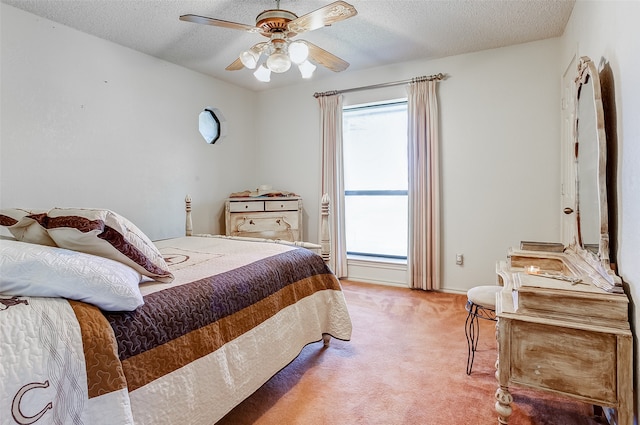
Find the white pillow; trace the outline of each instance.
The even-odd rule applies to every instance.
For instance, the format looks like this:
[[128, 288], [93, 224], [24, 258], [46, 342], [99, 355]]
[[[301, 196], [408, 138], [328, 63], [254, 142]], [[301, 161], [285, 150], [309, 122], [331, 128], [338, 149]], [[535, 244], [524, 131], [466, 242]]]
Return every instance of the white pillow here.
[[92, 304], [106, 311], [131, 311], [144, 304], [138, 285], [142, 276], [130, 267], [114, 260], [65, 249], [9, 240], [0, 239], [0, 294], [16, 296], [62, 297]]

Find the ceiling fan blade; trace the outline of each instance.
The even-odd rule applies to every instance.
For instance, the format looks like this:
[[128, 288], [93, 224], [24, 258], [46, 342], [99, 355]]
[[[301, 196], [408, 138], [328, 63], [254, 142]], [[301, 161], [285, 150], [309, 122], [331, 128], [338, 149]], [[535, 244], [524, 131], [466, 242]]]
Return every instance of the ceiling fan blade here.
[[247, 25], [239, 23], [212, 18], [196, 15], [190, 14], [179, 16], [180, 20], [193, 23], [209, 25], [233, 29], [235, 29], [252, 33], [260, 33], [263, 31], [261, 29], [254, 26]]
[[355, 16], [357, 13], [356, 9], [351, 5], [343, 1], [337, 1], [300, 17], [288, 23], [288, 28], [292, 33], [299, 34], [317, 29], [346, 19]]
[[304, 42], [308, 46], [309, 50], [309, 57], [315, 62], [322, 65], [327, 68], [335, 72], [343, 71], [349, 67], [349, 63], [323, 49], [307, 41], [303, 40], [298, 40]]
[[240, 70], [244, 68], [244, 66], [239, 57], [236, 60], [225, 68], [225, 70], [229, 71], [233, 71]]

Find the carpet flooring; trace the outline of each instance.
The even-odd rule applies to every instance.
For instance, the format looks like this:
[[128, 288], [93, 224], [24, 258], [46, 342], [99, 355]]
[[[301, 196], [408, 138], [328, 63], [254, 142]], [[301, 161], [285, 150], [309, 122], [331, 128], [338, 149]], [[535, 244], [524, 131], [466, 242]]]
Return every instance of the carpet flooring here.
[[[308, 345], [295, 360], [216, 424], [221, 425], [298, 425], [400, 425], [409, 424], [438, 425], [497, 425], [497, 416], [494, 410], [496, 342], [494, 322], [481, 320], [480, 338], [472, 374], [466, 375], [467, 344], [464, 331], [466, 295], [427, 292], [346, 281], [341, 281], [353, 323], [352, 341], [332, 340], [330, 347], [324, 349], [321, 342]], [[510, 425], [593, 425], [600, 424], [589, 405], [540, 392], [513, 387], [514, 402]]]

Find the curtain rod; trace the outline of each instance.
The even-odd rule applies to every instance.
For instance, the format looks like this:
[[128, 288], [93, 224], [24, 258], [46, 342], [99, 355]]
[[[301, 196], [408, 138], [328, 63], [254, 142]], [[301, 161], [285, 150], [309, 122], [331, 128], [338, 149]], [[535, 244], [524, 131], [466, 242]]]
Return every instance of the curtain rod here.
[[445, 79], [445, 75], [441, 73], [432, 75], [416, 77], [409, 79], [400, 81], [384, 83], [347, 89], [330, 91], [324, 92], [317, 92], [313, 95], [315, 98], [334, 95], [351, 92], [358, 91], [381, 88], [411, 83], [436, 80], [437, 81]]

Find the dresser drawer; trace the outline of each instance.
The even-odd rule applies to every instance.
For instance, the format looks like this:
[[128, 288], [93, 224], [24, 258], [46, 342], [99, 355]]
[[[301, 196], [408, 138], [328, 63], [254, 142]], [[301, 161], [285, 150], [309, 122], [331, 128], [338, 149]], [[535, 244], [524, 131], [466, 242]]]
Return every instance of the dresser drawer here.
[[265, 206], [263, 201], [242, 201], [238, 202], [229, 202], [229, 212], [252, 212], [263, 211], [265, 210]]
[[614, 333], [603, 333], [514, 320], [511, 324], [512, 341], [519, 341], [511, 344], [511, 381], [536, 388], [551, 389], [557, 392], [574, 395], [601, 402], [604, 406], [617, 400], [616, 361], [616, 353], [618, 342]]
[[298, 210], [298, 200], [275, 200], [273, 201], [265, 201], [265, 211], [294, 211]]
[[228, 235], [233, 236], [250, 237], [272, 239], [279, 239], [293, 241], [299, 240], [300, 235], [299, 226], [299, 215], [297, 211], [284, 211], [280, 212], [252, 212], [244, 214], [238, 213], [231, 215], [229, 223], [229, 231]]

